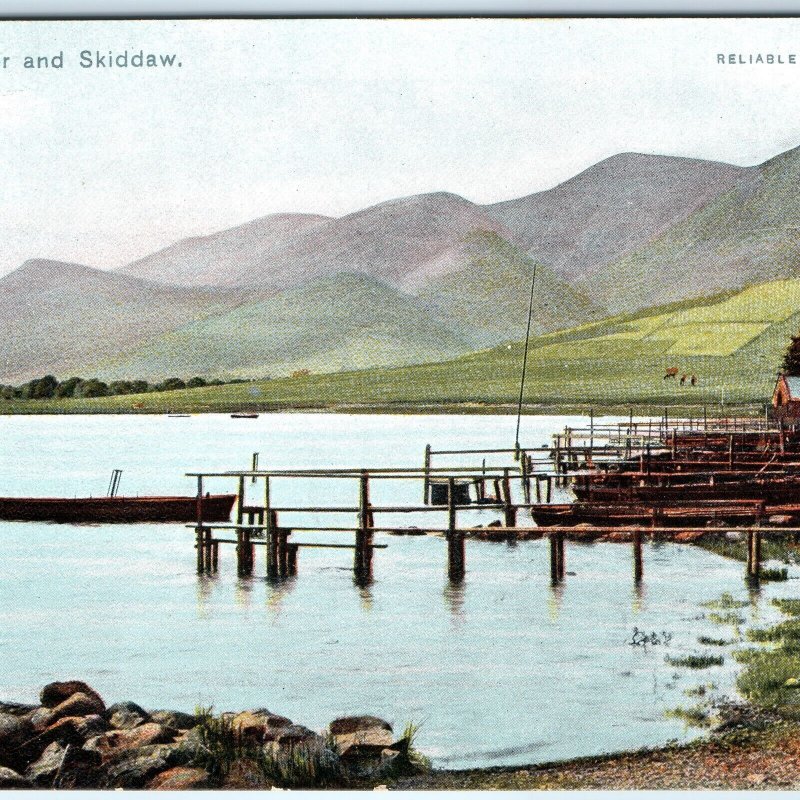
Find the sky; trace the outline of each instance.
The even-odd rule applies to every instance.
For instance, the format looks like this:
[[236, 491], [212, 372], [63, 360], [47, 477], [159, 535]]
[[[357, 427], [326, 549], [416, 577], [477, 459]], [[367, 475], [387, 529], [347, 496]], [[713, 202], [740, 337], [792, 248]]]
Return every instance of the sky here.
[[[800, 143], [800, 19], [510, 20], [255, 20], [67, 22], [0, 22], [0, 275], [35, 257], [72, 261], [104, 269], [121, 266], [187, 236], [205, 235], [267, 214], [293, 211], [341, 216], [387, 199], [434, 191], [450, 191], [484, 204], [548, 189], [610, 155], [632, 151], [721, 160], [740, 165], [755, 165]], [[151, 69], [79, 67], [82, 51], [174, 53], [181, 67]], [[718, 54], [796, 54], [796, 64], [719, 65]], [[64, 55], [63, 69], [23, 69], [23, 57]]]

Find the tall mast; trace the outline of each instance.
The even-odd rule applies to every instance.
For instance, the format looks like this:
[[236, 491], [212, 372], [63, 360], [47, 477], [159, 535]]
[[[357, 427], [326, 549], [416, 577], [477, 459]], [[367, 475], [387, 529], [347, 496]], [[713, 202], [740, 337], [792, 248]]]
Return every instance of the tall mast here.
[[526, 334], [522, 367], [516, 426], [515, 443], [515, 449], [518, 457], [520, 449], [520, 443], [519, 439], [520, 433], [521, 411], [523, 400], [527, 363], [532, 315], [532, 311], [536, 276], [536, 263], [534, 263], [531, 285]]

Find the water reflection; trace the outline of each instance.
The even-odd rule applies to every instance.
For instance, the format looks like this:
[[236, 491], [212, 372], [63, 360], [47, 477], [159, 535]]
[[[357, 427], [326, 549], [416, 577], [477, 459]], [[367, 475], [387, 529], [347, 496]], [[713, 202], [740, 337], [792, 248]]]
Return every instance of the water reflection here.
[[207, 618], [210, 614], [210, 603], [217, 579], [215, 575], [201, 574], [197, 576], [196, 591], [196, 604], [198, 617]]
[[266, 606], [271, 615], [277, 618], [281, 614], [285, 602], [296, 585], [296, 576], [278, 577], [272, 576], [268, 576], [265, 580], [267, 586], [266, 597]]
[[644, 580], [640, 579], [641, 580], [634, 580], [633, 586], [631, 607], [634, 614], [646, 613], [647, 609], [647, 605], [646, 603], [647, 595], [646, 586]]
[[547, 599], [548, 612], [549, 616], [552, 621], [558, 621], [563, 603], [565, 585], [562, 581], [561, 583], [551, 583]]
[[465, 594], [465, 583], [462, 578], [461, 582], [447, 581], [445, 584], [443, 594], [446, 606], [453, 622], [460, 623], [464, 622], [466, 618], [464, 610]]
[[249, 577], [239, 577], [236, 582], [234, 592], [234, 601], [237, 606], [247, 610], [251, 607], [252, 601], [252, 596], [253, 580]]

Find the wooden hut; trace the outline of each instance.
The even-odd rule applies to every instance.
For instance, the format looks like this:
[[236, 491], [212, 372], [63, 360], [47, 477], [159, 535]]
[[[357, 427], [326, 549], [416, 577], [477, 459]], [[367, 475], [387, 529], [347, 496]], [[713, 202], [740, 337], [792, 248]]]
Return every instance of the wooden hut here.
[[776, 382], [772, 398], [772, 404], [775, 417], [789, 423], [800, 423], [800, 376], [780, 374]]

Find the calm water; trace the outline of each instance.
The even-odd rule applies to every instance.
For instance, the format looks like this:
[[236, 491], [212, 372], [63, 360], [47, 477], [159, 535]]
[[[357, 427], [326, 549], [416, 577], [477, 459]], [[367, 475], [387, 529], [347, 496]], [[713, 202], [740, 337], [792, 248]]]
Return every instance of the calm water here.
[[[734, 695], [735, 662], [698, 672], [668, 666], [664, 655], [704, 651], [696, 644], [698, 635], [729, 636], [731, 631], [711, 623], [700, 603], [728, 591], [747, 600], [741, 565], [683, 545], [646, 545], [644, 584], [634, 588], [629, 546], [567, 544], [567, 581], [557, 591], [550, 588], [547, 543], [539, 541], [508, 544], [468, 541], [466, 581], [458, 588], [447, 583], [445, 541], [426, 537], [376, 537], [389, 548], [375, 553], [375, 582], [367, 589], [353, 585], [350, 551], [303, 549], [297, 578], [276, 588], [265, 582], [262, 549], [253, 580], [237, 580], [232, 551], [222, 550], [219, 576], [197, 578], [192, 533], [181, 525], [67, 526], [0, 522], [0, 698], [33, 701], [40, 686], [51, 679], [79, 677], [93, 684], [109, 701], [132, 699], [146, 706], [186, 709], [213, 704], [217, 711], [264, 706], [317, 729], [339, 714], [372, 712], [400, 726], [407, 720], [423, 723], [418, 744], [441, 767], [526, 763], [656, 744], [697, 735], [663, 710], [693, 703], [682, 691], [713, 680], [720, 694]], [[424, 445], [488, 447], [513, 442], [514, 419], [493, 417], [388, 417], [286, 414], [237, 421], [221, 415], [173, 419], [165, 417], [0, 417], [0, 495], [103, 495], [112, 468], [124, 469], [121, 493], [192, 493], [194, 486], [185, 471], [245, 468], [255, 450], [263, 467], [421, 465]], [[275, 484], [275, 502], [354, 503], [355, 482]], [[576, 418], [540, 417], [523, 420], [523, 444], [538, 445]], [[768, 598], [796, 594], [795, 584], [769, 585], [742, 612], [751, 621], [774, 619]], [[373, 491], [373, 502], [419, 500], [420, 486], [389, 482]], [[633, 629], [672, 634], [670, 644], [636, 648], [629, 644]], [[342, 541], [333, 534], [296, 534], [297, 541]], [[485, 510], [474, 518], [485, 523], [497, 515]], [[213, 491], [234, 488], [219, 480], [208, 487]]]

